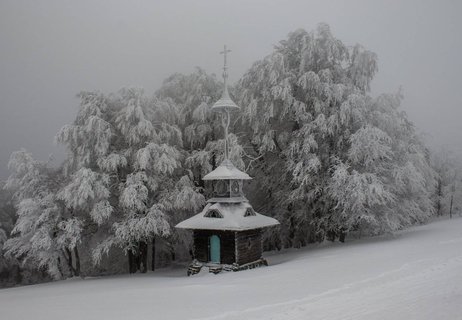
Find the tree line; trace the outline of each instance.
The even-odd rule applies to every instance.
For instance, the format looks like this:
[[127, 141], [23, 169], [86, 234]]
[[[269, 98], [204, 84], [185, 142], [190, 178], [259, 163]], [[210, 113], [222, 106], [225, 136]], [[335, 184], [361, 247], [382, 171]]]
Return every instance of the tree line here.
[[[269, 250], [304, 246], [314, 242], [344, 240], [348, 234], [375, 235], [394, 231], [427, 221], [431, 216], [460, 211], [460, 177], [454, 161], [431, 153], [400, 106], [403, 100], [402, 92], [370, 96], [370, 85], [377, 70], [377, 55], [358, 45], [348, 46], [333, 36], [328, 26], [322, 23], [315, 31], [296, 30], [278, 44], [268, 56], [256, 62], [231, 89], [231, 94], [242, 110], [234, 115], [229, 140], [231, 161], [255, 178], [245, 192], [258, 212], [278, 218], [282, 225], [265, 232], [264, 247]], [[34, 277], [61, 279], [68, 277], [123, 272], [143, 272], [174, 261], [189, 259], [191, 250], [190, 233], [173, 229], [175, 224], [198, 212], [204, 205], [210, 188], [200, 179], [223, 161], [224, 142], [219, 119], [209, 108], [222, 93], [222, 85], [216, 76], [198, 68], [191, 75], [175, 74], [167, 78], [152, 97], [147, 97], [141, 88], [125, 88], [115, 93], [79, 92], [80, 105], [74, 122], [66, 125], [56, 134], [56, 141], [67, 148], [67, 158], [58, 169], [36, 159], [25, 150], [13, 152], [9, 164], [12, 173], [4, 185], [0, 224], [0, 267], [2, 277], [14, 282], [23, 282]]]

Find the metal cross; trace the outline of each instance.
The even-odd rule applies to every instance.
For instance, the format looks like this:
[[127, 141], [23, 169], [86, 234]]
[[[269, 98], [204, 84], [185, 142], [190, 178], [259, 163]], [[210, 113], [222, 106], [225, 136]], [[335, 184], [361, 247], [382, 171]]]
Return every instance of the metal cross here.
[[223, 71], [224, 69], [223, 76], [225, 78], [225, 82], [228, 75], [227, 72], [227, 53], [231, 52], [231, 50], [227, 49], [226, 45], [224, 45], [224, 50], [219, 53], [224, 55], [224, 64]]
[[224, 45], [224, 51], [221, 51], [220, 54], [224, 54], [224, 68], [228, 67], [227, 66], [227, 53], [231, 52], [231, 50], [227, 49], [226, 45]]
[[[230, 117], [229, 112], [226, 108], [222, 114], [222, 123], [224, 128], [225, 138], [225, 159], [228, 159], [229, 148], [228, 143], [228, 130], [230, 123]], [[223, 80], [224, 78], [224, 89], [222, 99], [225, 98], [231, 99], [229, 97], [227, 85], [227, 80], [228, 76], [227, 71], [227, 53], [231, 52], [231, 50], [227, 49], [226, 45], [224, 45], [224, 50], [219, 53], [224, 55]]]

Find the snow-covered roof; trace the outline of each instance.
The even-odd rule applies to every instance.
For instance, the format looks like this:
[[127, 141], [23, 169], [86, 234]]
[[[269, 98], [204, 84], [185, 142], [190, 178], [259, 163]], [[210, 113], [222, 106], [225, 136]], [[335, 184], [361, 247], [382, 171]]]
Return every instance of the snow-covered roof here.
[[[218, 230], [241, 231], [255, 229], [273, 226], [280, 224], [277, 220], [258, 213], [254, 212], [250, 204], [245, 202], [243, 203], [221, 203], [207, 204], [201, 212], [190, 218], [176, 225], [175, 228], [186, 229]], [[211, 210], [216, 210], [222, 217], [208, 217], [206, 216]], [[253, 211], [254, 215], [246, 216], [246, 212], [249, 207]]]
[[225, 83], [225, 88], [222, 94], [222, 96], [219, 100], [215, 102], [211, 109], [214, 111], [221, 111], [226, 110], [231, 111], [235, 111], [241, 109], [232, 100], [229, 95], [228, 90]]
[[218, 197], [212, 198], [207, 200], [208, 203], [214, 203], [218, 202], [225, 203], [235, 203], [244, 202], [248, 202], [248, 199], [243, 196], [238, 196], [240, 197]]
[[224, 180], [231, 179], [242, 180], [246, 180], [253, 179], [246, 173], [241, 171], [234, 166], [229, 159], [225, 159], [217, 168], [203, 177], [203, 180]]

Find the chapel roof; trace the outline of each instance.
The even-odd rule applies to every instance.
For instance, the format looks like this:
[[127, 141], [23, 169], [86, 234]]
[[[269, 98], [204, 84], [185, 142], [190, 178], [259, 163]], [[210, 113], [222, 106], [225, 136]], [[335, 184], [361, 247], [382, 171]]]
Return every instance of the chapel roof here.
[[229, 159], [225, 159], [217, 168], [203, 177], [203, 180], [232, 180], [230, 179], [239, 180], [248, 180], [253, 179], [246, 173], [241, 171], [235, 167]]
[[227, 86], [226, 87], [226, 83], [224, 89], [222, 96], [219, 100], [215, 102], [211, 109], [214, 111], [223, 111], [221, 110], [235, 111], [240, 110], [240, 107], [230, 98]]
[[[184, 229], [217, 230], [240, 231], [263, 228], [280, 224], [277, 220], [272, 218], [255, 212], [249, 203], [244, 202], [242, 203], [234, 204], [221, 203], [207, 204], [201, 212], [190, 218], [176, 225], [176, 228]], [[221, 217], [208, 217], [208, 212], [216, 210]], [[253, 214], [246, 216], [246, 213], [249, 208]]]

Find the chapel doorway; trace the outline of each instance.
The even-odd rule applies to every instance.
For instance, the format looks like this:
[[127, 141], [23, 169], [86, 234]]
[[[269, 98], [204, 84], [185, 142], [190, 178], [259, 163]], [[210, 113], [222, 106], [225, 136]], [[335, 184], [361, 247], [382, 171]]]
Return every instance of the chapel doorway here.
[[209, 244], [210, 251], [209, 254], [210, 258], [210, 262], [215, 263], [220, 263], [221, 261], [220, 253], [221, 249], [220, 247], [221, 245], [219, 236], [215, 235], [212, 235], [209, 239], [210, 246]]

